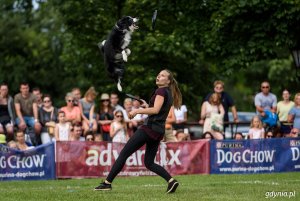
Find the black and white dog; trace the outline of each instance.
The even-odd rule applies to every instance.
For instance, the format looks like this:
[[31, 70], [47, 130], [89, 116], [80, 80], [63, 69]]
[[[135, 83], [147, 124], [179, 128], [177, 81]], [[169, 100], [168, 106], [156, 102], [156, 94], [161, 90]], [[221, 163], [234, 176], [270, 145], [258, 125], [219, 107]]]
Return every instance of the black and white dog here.
[[98, 46], [104, 54], [104, 61], [106, 65], [109, 76], [117, 82], [117, 86], [119, 91], [123, 91], [122, 90], [121, 82], [124, 75], [125, 69], [125, 61], [126, 63], [131, 52], [130, 49], [127, 48], [131, 40], [131, 36], [134, 31], [139, 27], [135, 24], [138, 22], [138, 18], [134, 18], [129, 16], [125, 16], [116, 23], [108, 37], [108, 39], [103, 41], [103, 42], [98, 44]]

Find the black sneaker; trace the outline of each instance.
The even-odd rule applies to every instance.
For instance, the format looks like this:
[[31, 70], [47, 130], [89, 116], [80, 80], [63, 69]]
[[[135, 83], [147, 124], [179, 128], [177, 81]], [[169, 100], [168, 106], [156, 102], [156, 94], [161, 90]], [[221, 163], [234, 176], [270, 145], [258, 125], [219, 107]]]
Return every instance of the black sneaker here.
[[101, 182], [103, 183], [99, 183], [101, 184], [93, 189], [96, 191], [105, 191], [112, 190], [112, 188], [111, 184], [108, 184], [104, 182]]
[[174, 179], [173, 181], [168, 184], [167, 193], [174, 193], [179, 185], [178, 181]]

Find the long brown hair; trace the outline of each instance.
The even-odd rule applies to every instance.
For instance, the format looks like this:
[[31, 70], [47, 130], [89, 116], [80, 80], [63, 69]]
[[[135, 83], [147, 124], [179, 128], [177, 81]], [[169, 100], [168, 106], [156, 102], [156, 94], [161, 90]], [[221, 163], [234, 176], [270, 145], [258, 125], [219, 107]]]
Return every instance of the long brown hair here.
[[178, 84], [171, 71], [170, 71], [166, 69], [165, 69], [169, 74], [168, 79], [169, 77], [170, 82], [169, 87], [170, 88], [173, 99], [173, 104], [176, 109], [179, 109], [181, 107], [182, 101], [182, 95], [180, 90], [178, 86]]

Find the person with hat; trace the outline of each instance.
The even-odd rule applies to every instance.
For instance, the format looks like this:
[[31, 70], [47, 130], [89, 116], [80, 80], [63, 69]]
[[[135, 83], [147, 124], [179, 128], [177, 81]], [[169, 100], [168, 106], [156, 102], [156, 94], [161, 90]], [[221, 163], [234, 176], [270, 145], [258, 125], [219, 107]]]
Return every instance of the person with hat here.
[[99, 115], [98, 123], [99, 123], [102, 136], [102, 139], [105, 141], [110, 141], [112, 140], [109, 133], [110, 131], [110, 125], [114, 117], [113, 110], [114, 112], [114, 108], [111, 105], [110, 101], [110, 97], [109, 94], [105, 93], [102, 93], [100, 99], [101, 103], [99, 104], [99, 108], [98, 117]]

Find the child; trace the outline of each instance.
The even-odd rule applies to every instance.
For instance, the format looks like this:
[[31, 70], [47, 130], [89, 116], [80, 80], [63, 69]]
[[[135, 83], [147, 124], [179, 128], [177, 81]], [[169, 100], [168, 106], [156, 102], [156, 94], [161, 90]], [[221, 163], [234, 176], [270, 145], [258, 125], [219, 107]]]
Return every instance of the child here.
[[251, 121], [249, 133], [249, 139], [259, 139], [264, 138], [264, 132], [265, 134], [262, 122], [259, 117], [260, 116], [254, 116]]
[[71, 126], [69, 122], [66, 122], [66, 118], [65, 113], [64, 111], [59, 111], [58, 114], [58, 119], [59, 123], [56, 124], [55, 129], [55, 140], [58, 141], [69, 141], [71, 136], [70, 134]]
[[124, 120], [123, 113], [121, 110], [117, 110], [114, 114], [114, 119], [112, 123], [111, 122], [110, 133], [110, 137], [112, 138], [112, 142], [117, 142], [126, 143], [128, 138], [127, 128], [126, 123]]

